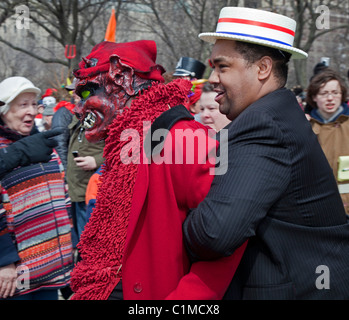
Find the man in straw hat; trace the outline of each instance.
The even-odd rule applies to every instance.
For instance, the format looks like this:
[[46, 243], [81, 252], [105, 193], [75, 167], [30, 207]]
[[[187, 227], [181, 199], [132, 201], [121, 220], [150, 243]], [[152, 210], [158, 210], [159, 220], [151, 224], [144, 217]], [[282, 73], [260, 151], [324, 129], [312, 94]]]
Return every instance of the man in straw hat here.
[[220, 109], [232, 122], [228, 127], [228, 169], [226, 174], [215, 177], [208, 195], [188, 216], [183, 226], [186, 244], [193, 261], [213, 259], [229, 255], [246, 240], [250, 239], [241, 262], [226, 294], [226, 299], [349, 299], [349, 225], [331, 169], [313, 132], [293, 93], [285, 88], [287, 77], [287, 64], [290, 58], [307, 58], [307, 53], [293, 47], [296, 25], [295, 21], [279, 14], [248, 8], [225, 7], [221, 10], [216, 32], [199, 34], [200, 39], [214, 43], [210, 60], [213, 69], [209, 81], [215, 86], [216, 100], [220, 105]]

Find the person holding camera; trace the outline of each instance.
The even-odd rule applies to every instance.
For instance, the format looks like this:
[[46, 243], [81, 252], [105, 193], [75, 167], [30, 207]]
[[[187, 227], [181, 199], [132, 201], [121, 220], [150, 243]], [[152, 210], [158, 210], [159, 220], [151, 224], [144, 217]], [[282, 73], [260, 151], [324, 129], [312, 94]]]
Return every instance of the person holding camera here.
[[103, 155], [103, 151], [105, 143], [102, 141], [96, 143], [92, 143], [87, 140], [85, 136], [85, 131], [80, 120], [74, 115], [72, 121], [68, 127], [70, 131], [70, 136], [68, 148], [67, 163], [67, 171], [66, 178], [68, 185], [68, 189], [72, 204], [72, 212], [75, 228], [79, 239], [82, 232], [89, 218], [86, 209], [85, 197], [87, 185], [91, 177], [104, 161]]

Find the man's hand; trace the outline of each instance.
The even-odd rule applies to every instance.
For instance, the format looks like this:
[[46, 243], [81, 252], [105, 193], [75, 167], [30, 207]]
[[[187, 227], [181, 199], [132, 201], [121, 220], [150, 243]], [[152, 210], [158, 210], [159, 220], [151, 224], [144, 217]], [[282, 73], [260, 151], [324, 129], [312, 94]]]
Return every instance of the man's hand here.
[[97, 166], [95, 158], [91, 156], [88, 156], [84, 157], [78, 157], [74, 158], [74, 162], [75, 161], [77, 166], [86, 171], [96, 170], [97, 168]]

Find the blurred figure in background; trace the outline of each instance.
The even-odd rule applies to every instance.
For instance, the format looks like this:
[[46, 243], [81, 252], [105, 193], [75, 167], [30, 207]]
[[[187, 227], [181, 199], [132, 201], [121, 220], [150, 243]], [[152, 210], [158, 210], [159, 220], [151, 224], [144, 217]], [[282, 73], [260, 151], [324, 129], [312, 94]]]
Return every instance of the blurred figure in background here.
[[203, 78], [204, 73], [206, 68], [205, 64], [200, 61], [190, 57], [181, 57], [178, 62], [176, 66], [175, 72], [173, 74], [173, 78], [180, 78], [192, 81], [193, 86], [191, 92], [188, 96], [189, 100], [186, 105], [185, 105], [194, 117], [196, 121], [201, 122], [199, 101], [201, 94], [201, 90], [204, 82], [208, 81]]
[[206, 68], [205, 64], [200, 61], [190, 57], [181, 57], [176, 66], [175, 71], [173, 74], [174, 77], [179, 78], [190, 80], [202, 79]]
[[344, 81], [337, 72], [329, 68], [325, 70], [313, 77], [308, 87], [306, 100], [312, 108], [310, 122], [315, 133], [337, 180], [338, 185], [347, 215], [349, 214], [349, 177], [343, 179], [341, 177], [344, 172], [345, 168], [339, 168], [339, 161], [347, 161], [347, 166], [349, 170], [349, 163], [344, 156], [349, 156], [349, 144], [347, 143], [349, 136], [349, 109], [346, 101], [347, 93], [347, 89]]
[[55, 108], [57, 103], [55, 98], [51, 96], [50, 96], [43, 98], [42, 102], [44, 107], [44, 109], [42, 113], [42, 123], [44, 127], [43, 130], [46, 131], [51, 129], [52, 121], [53, 116], [55, 112]]
[[295, 95], [298, 103], [299, 105], [302, 109], [304, 112], [305, 102], [306, 95], [302, 87], [298, 85], [298, 86], [293, 87], [291, 90]]
[[[320, 62], [316, 64], [313, 69], [313, 73], [311, 77], [309, 82], [311, 82], [314, 77], [318, 74], [327, 69], [328, 67], [324, 62]], [[309, 120], [310, 117], [307, 116], [308, 115], [310, 114], [312, 110], [312, 106], [308, 103], [306, 102], [305, 104], [304, 111], [306, 115], [307, 119]]]
[[209, 126], [217, 132], [218, 132], [223, 128], [228, 125], [231, 121], [223, 114], [219, 110], [219, 104], [215, 100], [216, 95], [218, 94], [214, 91], [214, 87], [211, 83], [207, 82], [203, 85], [201, 96], [199, 102], [200, 108], [201, 122], [205, 125]]
[[40, 132], [44, 131], [43, 119], [43, 115], [42, 114], [44, 110], [44, 106], [41, 98], [37, 103], [37, 115], [34, 120], [35, 120], [35, 125], [36, 129]]
[[54, 138], [58, 144], [56, 149], [62, 161], [65, 171], [67, 171], [68, 151], [69, 142], [70, 138], [70, 130], [68, 126], [71, 122], [73, 118], [73, 109], [80, 99], [75, 93], [76, 78], [74, 78], [73, 82], [65, 87], [71, 94], [71, 98], [70, 102], [65, 101], [61, 101], [56, 105], [55, 109], [55, 113], [52, 119], [52, 128], [59, 128], [62, 132], [62, 134], [58, 135]]
[[[74, 114], [71, 122], [68, 126], [70, 136], [67, 157], [67, 173], [66, 178], [69, 188], [69, 193], [72, 203], [72, 213], [76, 230], [79, 238], [89, 218], [87, 215], [85, 199], [86, 190], [89, 180], [96, 170], [101, 166], [104, 161], [103, 155], [103, 151], [105, 143], [104, 140], [94, 143], [88, 141], [85, 136], [85, 129], [79, 119]], [[74, 156], [72, 152], [76, 152]]]

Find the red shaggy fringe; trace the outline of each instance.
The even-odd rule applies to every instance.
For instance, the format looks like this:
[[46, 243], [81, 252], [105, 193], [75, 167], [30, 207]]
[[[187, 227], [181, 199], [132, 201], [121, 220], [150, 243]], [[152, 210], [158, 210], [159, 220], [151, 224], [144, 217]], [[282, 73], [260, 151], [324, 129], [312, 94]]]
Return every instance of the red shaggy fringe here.
[[[71, 287], [75, 293], [71, 299], [76, 300], [106, 300], [122, 276], [122, 268], [120, 268], [122, 261], [134, 187], [138, 167], [136, 163], [124, 164], [122, 160], [123, 156], [130, 156], [127, 152], [130, 148], [123, 148], [132, 141], [139, 143], [138, 153], [132, 154], [137, 160], [142, 154], [143, 138], [143, 122], [148, 121], [152, 122], [162, 113], [171, 107], [185, 103], [191, 85], [190, 81], [178, 79], [168, 84], [155, 84], [132, 102], [130, 108], [125, 109], [121, 115], [117, 116], [109, 128], [109, 134], [104, 148], [105, 167], [97, 195], [96, 206], [82, 235], [78, 246], [82, 259], [73, 270], [71, 277]], [[127, 129], [137, 130], [140, 141], [133, 137], [126, 141], [120, 141], [121, 133]]]

